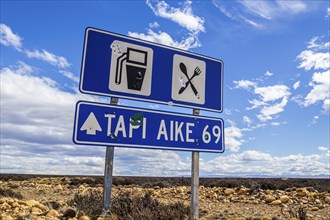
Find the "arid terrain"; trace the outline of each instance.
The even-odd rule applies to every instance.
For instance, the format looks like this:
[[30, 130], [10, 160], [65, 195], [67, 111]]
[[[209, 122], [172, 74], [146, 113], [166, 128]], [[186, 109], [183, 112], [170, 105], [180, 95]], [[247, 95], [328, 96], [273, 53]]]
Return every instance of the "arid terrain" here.
[[[113, 182], [111, 215], [102, 215], [102, 201], [103, 177], [98, 176], [93, 177], [18, 175], [1, 174], [0, 181], [0, 219], [6, 220], [15, 219], [77, 219], [81, 220], [94, 219], [174, 219], [189, 219], [190, 191], [190, 178], [128, 177], [114, 177]], [[200, 178], [199, 207], [200, 219], [208, 220], [219, 219], [254, 220], [297, 219], [330, 219], [330, 179], [280, 179], [262, 178], [258, 179], [238, 178]]]

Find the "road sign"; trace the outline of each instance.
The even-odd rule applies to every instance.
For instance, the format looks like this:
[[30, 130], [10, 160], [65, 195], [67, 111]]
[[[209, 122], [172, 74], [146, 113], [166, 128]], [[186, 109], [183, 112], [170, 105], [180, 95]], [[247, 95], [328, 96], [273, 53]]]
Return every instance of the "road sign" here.
[[158, 44], [116, 34], [92, 28], [86, 28], [80, 85], [80, 90], [85, 93], [154, 102], [178, 106], [221, 112], [222, 108], [223, 74], [223, 62], [220, 60]]
[[76, 144], [97, 145], [108, 146], [106, 145], [140, 148], [146, 148], [189, 151], [208, 152], [224, 152], [224, 131], [222, 119], [190, 115], [176, 114], [178, 113], [162, 112], [152, 110], [110, 105], [80, 101], [76, 106], [76, 113], [73, 140]]

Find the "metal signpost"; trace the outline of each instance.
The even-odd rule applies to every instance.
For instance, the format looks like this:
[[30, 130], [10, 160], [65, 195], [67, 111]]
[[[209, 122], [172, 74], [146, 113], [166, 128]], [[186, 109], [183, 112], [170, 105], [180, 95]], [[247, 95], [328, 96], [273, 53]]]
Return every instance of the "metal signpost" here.
[[[110, 214], [111, 197], [113, 173], [114, 155], [114, 147], [112, 146], [107, 146], [106, 149], [105, 167], [104, 174], [104, 183], [103, 200], [102, 209], [104, 214]], [[118, 104], [118, 99], [116, 98], [111, 98], [111, 104], [116, 105]]]
[[104, 186], [103, 197], [103, 201], [102, 205], [103, 207], [102, 209], [104, 214], [108, 214], [110, 213], [111, 197], [113, 173], [114, 153], [114, 147], [112, 146], [107, 146], [106, 149], [105, 167], [104, 174]]
[[[191, 219], [195, 220], [199, 219], [199, 197], [198, 199], [199, 191], [199, 152], [193, 151], [192, 154], [191, 174], [191, 196], [190, 211], [190, 215]], [[196, 109], [193, 109], [193, 115], [199, 115], [200, 111]]]
[[192, 152], [192, 160], [191, 173], [191, 192], [190, 213], [191, 219], [193, 219], [194, 220], [199, 218], [199, 200], [198, 196], [199, 192], [199, 152]]
[[[79, 101], [76, 106], [73, 140], [76, 144], [107, 146], [106, 155], [104, 181], [103, 211], [106, 215], [110, 210], [114, 151], [114, 147], [124, 147], [175, 150], [192, 151], [191, 206], [191, 219], [199, 219], [198, 204], [199, 174], [199, 152], [213, 152], [220, 153], [224, 151], [224, 126], [223, 119], [199, 116], [199, 110], [222, 112], [223, 70], [223, 62], [220, 60], [170, 47], [117, 34], [93, 28], [86, 28], [80, 82], [80, 92], [96, 95], [111, 96], [111, 105], [98, 103]], [[194, 109], [192, 115], [129, 107], [117, 105], [119, 98], [124, 98], [190, 108]]]

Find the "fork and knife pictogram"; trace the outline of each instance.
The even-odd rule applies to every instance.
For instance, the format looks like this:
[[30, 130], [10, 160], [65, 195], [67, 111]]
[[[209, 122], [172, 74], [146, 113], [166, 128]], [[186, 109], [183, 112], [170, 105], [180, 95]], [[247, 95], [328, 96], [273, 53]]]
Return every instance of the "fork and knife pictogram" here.
[[192, 89], [196, 97], [199, 99], [200, 97], [196, 88], [192, 82], [193, 79], [197, 76], [201, 74], [202, 72], [198, 66], [194, 69], [194, 72], [192, 76], [190, 78], [187, 72], [187, 68], [185, 64], [181, 62], [179, 65], [180, 69], [184, 75], [185, 75], [188, 80], [184, 85], [183, 83], [178, 93], [181, 94], [186, 90], [189, 85]]

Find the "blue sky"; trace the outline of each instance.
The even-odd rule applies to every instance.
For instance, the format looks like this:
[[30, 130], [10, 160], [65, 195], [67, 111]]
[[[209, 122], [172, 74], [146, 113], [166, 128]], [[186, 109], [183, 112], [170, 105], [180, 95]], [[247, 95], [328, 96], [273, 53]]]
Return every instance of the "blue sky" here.
[[[78, 89], [85, 27], [93, 27], [171, 46], [223, 60], [225, 65], [224, 78], [224, 111], [220, 113], [201, 112], [202, 115], [222, 118], [225, 123], [225, 134], [226, 150], [224, 154], [201, 153], [200, 170], [201, 176], [294, 176], [305, 177], [330, 176], [329, 125], [330, 102], [329, 29], [330, 10], [328, 1], [254, 1], [250, 0], [234, 1], [166, 1], [148, 0], [139, 1], [1, 1], [0, 43], [1, 55], [0, 61], [1, 67], [1, 141], [0, 170], [4, 173], [81, 174], [103, 174], [105, 153], [105, 148], [101, 147], [73, 145], [72, 140], [73, 123], [75, 103], [80, 100], [108, 103], [110, 99], [80, 93]], [[191, 152], [115, 148], [114, 175], [127, 175], [178, 176], [190, 174]], [[152, 103], [140, 103], [121, 99], [119, 104], [191, 113], [189, 109], [174, 108]]]

